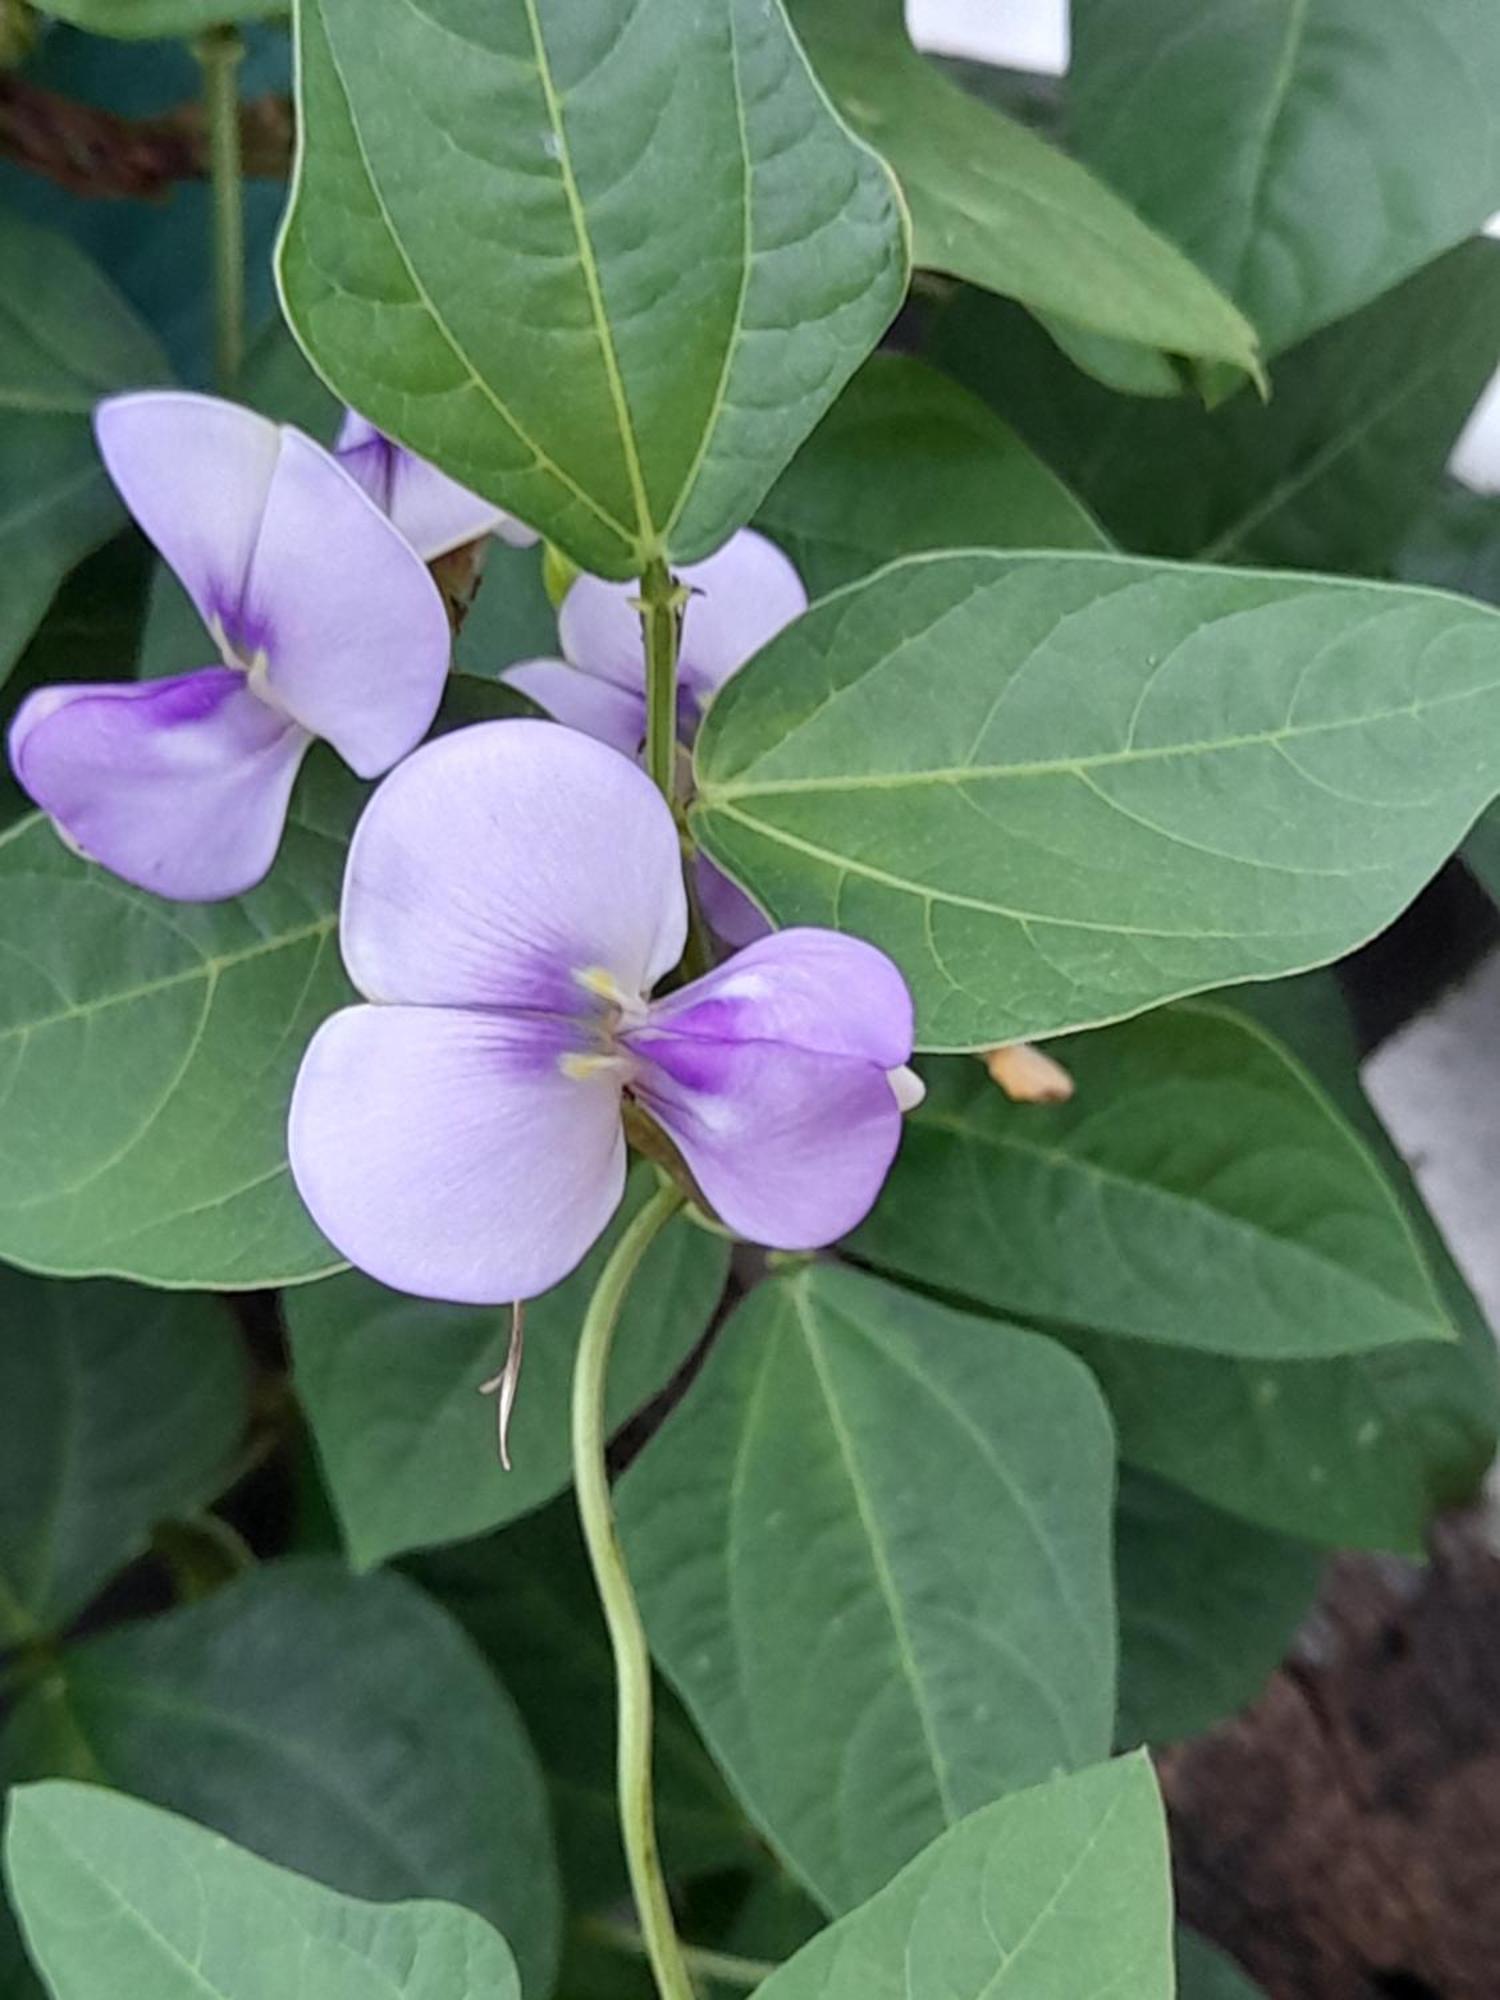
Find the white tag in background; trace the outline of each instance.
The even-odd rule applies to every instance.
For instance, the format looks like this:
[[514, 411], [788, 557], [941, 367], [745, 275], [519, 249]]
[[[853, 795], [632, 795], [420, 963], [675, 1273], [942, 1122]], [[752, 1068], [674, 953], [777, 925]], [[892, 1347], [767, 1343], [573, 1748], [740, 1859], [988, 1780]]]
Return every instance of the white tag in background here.
[[907, 24], [916, 46], [935, 53], [962, 56], [1047, 75], [1065, 75], [1069, 59], [1069, 0], [907, 0]]

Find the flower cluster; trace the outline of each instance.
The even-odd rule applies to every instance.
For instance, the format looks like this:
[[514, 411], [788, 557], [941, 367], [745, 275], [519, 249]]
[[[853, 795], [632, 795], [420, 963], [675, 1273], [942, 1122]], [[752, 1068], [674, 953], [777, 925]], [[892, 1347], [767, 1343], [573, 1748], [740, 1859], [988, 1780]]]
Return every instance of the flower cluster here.
[[[701, 979], [657, 994], [682, 959], [690, 922], [678, 835], [670, 809], [638, 764], [646, 712], [641, 631], [632, 589], [579, 577], [559, 613], [563, 659], [525, 662], [505, 677], [558, 719], [481, 724], [425, 744], [449, 670], [449, 625], [426, 562], [489, 534], [534, 541], [529, 530], [350, 415], [332, 452], [251, 412], [197, 394], [153, 393], [111, 399], [96, 413], [100, 453], [131, 511], [188, 591], [217, 649], [218, 662], [164, 680], [44, 688], [25, 700], [10, 734], [16, 775], [72, 846], [135, 884], [183, 900], [239, 895], [271, 867], [302, 756], [325, 738], [361, 777], [388, 776], [366, 808], [351, 843], [341, 916], [342, 952], [364, 1002], [326, 1021], [307, 1051], [290, 1108], [290, 1165], [310, 1213], [349, 1260], [397, 1288], [449, 1300], [490, 1303], [536, 1295], [566, 1276], [605, 1228], [625, 1189], [627, 1108], [665, 1135], [705, 1204], [736, 1234], [783, 1249], [816, 1248], [849, 1231], [875, 1200], [921, 1086], [910, 1070], [912, 1005], [898, 970], [871, 945], [830, 931], [770, 929], [738, 888], [700, 862], [700, 895], [721, 937], [755, 941]], [[748, 531], [686, 571], [678, 723], [685, 743], [721, 684], [807, 604], [796, 570], [769, 542]]]

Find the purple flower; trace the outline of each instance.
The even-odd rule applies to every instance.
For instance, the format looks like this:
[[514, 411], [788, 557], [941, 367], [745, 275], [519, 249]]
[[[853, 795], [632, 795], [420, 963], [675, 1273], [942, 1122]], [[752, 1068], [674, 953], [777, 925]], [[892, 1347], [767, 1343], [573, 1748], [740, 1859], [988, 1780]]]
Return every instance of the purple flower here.
[[[645, 667], [637, 585], [610, 584], [585, 574], [571, 586], [559, 613], [559, 635], [565, 659], [521, 662], [501, 675], [556, 719], [634, 756], [641, 750], [646, 726]], [[708, 700], [743, 664], [808, 608], [807, 593], [793, 565], [779, 549], [755, 531], [740, 530], [712, 556], [677, 573], [690, 594], [684, 613], [679, 666], [678, 736], [691, 745]], [[767, 936], [770, 927], [750, 897], [702, 855], [696, 862], [695, 884], [703, 914], [716, 935], [733, 947]]]
[[600, 1235], [621, 1198], [627, 1171], [621, 1099], [628, 1095], [671, 1137], [711, 1206], [735, 1233], [780, 1248], [815, 1248], [849, 1231], [873, 1204], [899, 1142], [902, 1108], [921, 1094], [911, 1071], [912, 1005], [898, 969], [869, 944], [831, 932], [793, 929], [761, 941], [704, 978], [655, 1001], [649, 996], [683, 951], [687, 917], [677, 833], [669, 809], [637, 765], [585, 736], [545, 722], [513, 721], [475, 726], [425, 745], [380, 787], [354, 834], [344, 893], [341, 942], [350, 977], [371, 1003], [334, 1015], [312, 1039], [294, 1092], [288, 1137], [292, 1170], [313, 1218], [350, 1260], [394, 1288], [449, 1300], [489, 1304], [533, 1296], [563, 1279]]
[[[557, 719], [633, 756], [641, 749], [646, 727], [645, 663], [637, 584], [614, 584], [583, 574], [570, 587], [559, 612], [559, 636], [564, 658], [526, 661], [509, 668], [501, 676]], [[715, 554], [675, 573], [690, 593], [683, 615], [679, 669], [678, 735], [690, 744], [709, 699], [741, 666], [808, 607], [808, 597], [794, 566], [780, 550], [753, 530], [739, 530]]]
[[352, 410], [347, 412], [334, 447], [335, 456], [426, 562], [493, 534], [515, 547], [533, 546], [539, 538], [533, 530], [448, 477], [431, 464], [392, 441]]
[[101, 455], [128, 508], [182, 582], [214, 640], [221, 663], [167, 679], [43, 688], [23, 702], [10, 731], [10, 760], [22, 786], [78, 851], [139, 886], [177, 900], [212, 901], [240, 894], [261, 879], [275, 858], [297, 769], [314, 739], [324, 737], [362, 778], [380, 775], [422, 740], [434, 717], [447, 675], [451, 641], [442, 599], [421, 560], [330, 454], [297, 431], [217, 399], [177, 391], [119, 396], [100, 405], [94, 422]]

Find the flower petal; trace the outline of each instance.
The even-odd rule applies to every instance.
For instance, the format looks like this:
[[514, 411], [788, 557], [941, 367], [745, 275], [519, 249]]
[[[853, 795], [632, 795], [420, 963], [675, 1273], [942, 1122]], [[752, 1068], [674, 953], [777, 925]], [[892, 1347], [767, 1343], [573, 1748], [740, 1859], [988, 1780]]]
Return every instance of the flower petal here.
[[106, 467], [132, 514], [179, 578], [207, 625], [222, 631], [237, 618], [280, 450], [280, 432], [274, 423], [251, 411], [213, 397], [181, 391], [150, 391], [112, 397], [95, 409], [95, 435]]
[[217, 667], [190, 674], [138, 683], [63, 686], [39, 690], [24, 702], [11, 728], [9, 754], [19, 782], [77, 850], [136, 885], [178, 901], [214, 901], [244, 893], [266, 874], [277, 850], [296, 773], [311, 740], [305, 731], [255, 697], [238, 671]]
[[651, 1006], [650, 1025], [655, 1030], [736, 1043], [785, 1044], [824, 1055], [862, 1058], [886, 1070], [902, 1067], [911, 1055], [914, 1029], [912, 1002], [902, 975], [887, 955], [862, 940], [824, 929], [791, 928], [754, 942], [715, 970]]
[[[807, 594], [793, 565], [777, 547], [753, 530], [739, 530], [717, 553], [676, 573], [691, 592], [684, 614], [680, 660], [681, 681], [701, 705], [758, 650], [807, 608]], [[580, 576], [570, 589], [559, 614], [559, 635], [568, 661], [631, 690], [643, 688], [644, 652], [638, 608], [639, 584], [610, 584], [591, 576]]]
[[389, 439], [351, 410], [346, 416], [334, 449], [337, 459], [426, 562], [513, 525], [510, 517], [427, 462]]
[[576, 1032], [555, 1021], [422, 1007], [353, 1007], [333, 1016], [314, 1036], [297, 1079], [289, 1117], [289, 1159], [300, 1193], [318, 1226], [351, 1262], [397, 1290], [463, 1303], [498, 1304], [546, 1292], [572, 1270], [604, 1229], [623, 1194], [626, 1169], [618, 1084], [607, 1070], [576, 1080], [558, 1066]]
[[695, 884], [699, 907], [708, 926], [717, 938], [736, 950], [770, 935], [771, 927], [767, 918], [744, 890], [701, 852], [695, 858]]
[[240, 614], [239, 643], [266, 656], [265, 681], [271, 696], [308, 729], [329, 741], [361, 777], [377, 776], [413, 748], [430, 726], [442, 695], [452, 642], [441, 596], [417, 553], [333, 457], [296, 430], [284, 430]]
[[645, 733], [646, 709], [642, 692], [629, 690], [560, 661], [540, 659], [522, 662], [503, 671], [499, 679], [523, 693], [559, 722], [607, 744], [631, 758], [639, 753]]
[[367, 807], [351, 843], [343, 905], [343, 951], [354, 983], [370, 998], [454, 1006], [503, 1006], [578, 1013], [592, 998], [578, 982], [579, 973], [601, 971], [628, 996], [643, 995], [680, 958], [687, 928], [677, 831], [665, 803], [639, 767], [598, 742], [551, 722], [517, 720], [474, 725], [426, 744], [387, 779]]
[[649, 1028], [630, 1037], [631, 1048], [643, 1064], [632, 1091], [674, 1140], [709, 1203], [730, 1229], [751, 1241], [787, 1250], [819, 1248], [849, 1232], [870, 1211], [899, 1145], [903, 1117], [885, 1071], [872, 1062], [764, 1042], [715, 1041], [656, 1034]]

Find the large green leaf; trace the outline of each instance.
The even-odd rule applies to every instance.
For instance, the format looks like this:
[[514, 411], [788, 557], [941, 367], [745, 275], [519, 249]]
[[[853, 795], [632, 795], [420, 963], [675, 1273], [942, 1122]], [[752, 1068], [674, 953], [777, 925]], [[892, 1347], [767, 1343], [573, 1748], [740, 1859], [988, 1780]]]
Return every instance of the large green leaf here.
[[268, 1863], [184, 1819], [94, 1787], [55, 1781], [22, 1788], [11, 1802], [5, 1850], [8, 1877], [33, 1958], [59, 2000], [520, 2000], [521, 1989], [511, 1954], [496, 1932], [469, 1911], [437, 1903], [377, 1904], [352, 1900]]
[[37, 0], [42, 12], [95, 34], [125, 39], [186, 38], [231, 21], [273, 20], [290, 13], [289, 0]]
[[684, 560], [705, 554], [744, 522], [900, 306], [908, 266], [899, 198], [883, 164], [836, 120], [774, 0], [495, 0], [305, 0], [300, 10], [300, 94], [305, 146], [280, 258], [287, 311], [321, 373], [372, 420], [539, 529], [588, 570], [630, 577], [662, 550]]
[[1313, 1362], [1255, 1362], [1151, 1347], [1148, 1343], [1062, 1334], [1093, 1366], [1111, 1399], [1125, 1457], [1252, 1523], [1324, 1546], [1365, 1546], [1418, 1554], [1435, 1513], [1473, 1498], [1495, 1453], [1500, 1411], [1500, 1377], [1494, 1340], [1358, 1084], [1358, 1050], [1332, 974], [1243, 989], [1219, 1002], [1250, 1013], [1286, 1043], [1371, 1148], [1389, 1184], [1399, 1193], [1461, 1343], [1431, 1343]]
[[[624, 1221], [649, 1193], [650, 1172], [642, 1168], [612, 1229], [570, 1279], [526, 1308], [526, 1358], [511, 1440], [513, 1471], [504, 1474], [496, 1463], [495, 1406], [475, 1391], [504, 1364], [511, 1310], [453, 1306], [402, 1296], [355, 1272], [298, 1290], [287, 1303], [297, 1381], [351, 1556], [363, 1568], [408, 1549], [461, 1540], [530, 1512], [563, 1489], [570, 1479], [569, 1406], [572, 1366], [585, 1310], [606, 1256]], [[622, 1422], [668, 1379], [703, 1330], [724, 1285], [727, 1245], [680, 1221], [653, 1245], [625, 1305], [610, 1392], [610, 1419]]]
[[1116, 1531], [1116, 1564], [1120, 1611], [1120, 1691], [1117, 1742], [1163, 1744], [1194, 1734], [1239, 1711], [1258, 1697], [1314, 1602], [1323, 1565], [1322, 1555], [1305, 1543], [1252, 1526], [1164, 1482], [1128, 1470], [1121, 1482]]
[[1216, 409], [1112, 395], [1079, 375], [1038, 328], [1010, 306], [969, 289], [959, 293], [937, 318], [933, 357], [989, 402], [1094, 509], [1120, 543], [1151, 555], [1383, 575], [1440, 476], [1455, 440], [1500, 355], [1500, 245], [1482, 239], [1460, 247], [1357, 314], [1307, 340], [1280, 360], [1269, 404], [1247, 389]]
[[1363, 0], [1074, 0], [1069, 130], [1084, 158], [1178, 243], [1239, 302], [1273, 353], [1354, 310], [1475, 231], [1500, 202], [1500, 15], [1489, 0], [1423, 0], [1421, 5], [1372, 6]]
[[1257, 366], [1255, 332], [1228, 299], [1172, 246], [1087, 170], [1022, 125], [951, 83], [937, 66], [917, 54], [908, 40], [900, 0], [867, 0], [856, 8], [841, 0], [792, 0], [793, 17], [825, 84], [857, 130], [883, 153], [897, 172], [912, 211], [917, 263], [965, 279], [1096, 332], [1175, 354], [1215, 360], [1253, 371]]
[[1129, 1758], [1014, 1795], [975, 1813], [938, 1840], [872, 1901], [820, 1935], [758, 1989], [761, 2000], [1115, 2000], [1171, 2000], [1175, 1990], [1166, 1828], [1152, 1773], [1144, 1758]]
[[381, 1901], [432, 1895], [460, 1903], [493, 1921], [510, 1941], [530, 1994], [545, 1995], [557, 1950], [558, 1893], [542, 1777], [514, 1710], [461, 1630], [414, 1586], [390, 1574], [353, 1579], [329, 1562], [301, 1561], [260, 1569], [202, 1603], [69, 1649], [15, 1711], [0, 1742], [0, 1774], [9, 1782], [61, 1776], [104, 1783], [192, 1817], [275, 1861], [350, 1894]]
[[[412, 1566], [416, 1575], [465, 1626], [516, 1701], [546, 1771], [569, 1903], [579, 1909], [599, 1908], [626, 1889], [616, 1784], [616, 1691], [613, 1659], [571, 1494], [500, 1534], [424, 1557]], [[671, 1691], [657, 1689], [655, 1727], [655, 1814], [666, 1868], [675, 1881], [746, 1862], [762, 1851]]]
[[1033, 453], [982, 402], [918, 361], [882, 353], [862, 368], [765, 500], [757, 522], [795, 561], [812, 596], [819, 596], [900, 557], [953, 546], [1100, 548], [1107, 538], [1089, 513]]
[[698, 738], [696, 828], [707, 848], [781, 923], [830, 925], [864, 935], [893, 955], [914, 991], [920, 1046], [957, 1050], [1107, 1022], [1199, 989], [1306, 968], [1343, 954], [1394, 917], [1455, 847], [1500, 786], [1500, 624], [1486, 608], [1424, 592], [1264, 574], [1157, 566], [1108, 556], [960, 553], [907, 560], [816, 605], [721, 691]]
[[[1396, 568], [1403, 579], [1458, 591], [1500, 607], [1500, 495], [1474, 492], [1451, 479], [1433, 496], [1399, 552]], [[1477, 823], [1463, 849], [1463, 860], [1492, 896], [1500, 902], [1500, 813], [1492, 806]]]
[[1061, 1044], [1058, 1050], [1077, 1083], [1073, 1101], [1052, 1107], [1012, 1103], [977, 1063], [955, 1059], [928, 1067], [929, 1098], [910, 1119], [900, 1156], [880, 1204], [855, 1240], [859, 1253], [892, 1272], [981, 1301], [1000, 1312], [1225, 1354], [1300, 1359], [1455, 1336], [1396, 1196], [1363, 1144], [1288, 1054], [1252, 1022], [1209, 1004], [1190, 1002]]
[[116, 1569], [145, 1550], [152, 1527], [169, 1514], [196, 1508], [211, 1496], [242, 1436], [248, 1414], [245, 1366], [230, 1317], [216, 1301], [194, 1296], [167, 1297], [112, 1283], [64, 1285], [0, 1267], [0, 1407], [5, 1413], [6, 1447], [0, 1458], [0, 1648], [53, 1631], [73, 1616]]
[[1262, 1994], [1230, 1959], [1195, 1933], [1179, 1926], [1176, 1943], [1178, 1980], [1178, 2000], [1266, 2000]]
[[654, 1648], [751, 1812], [826, 1907], [847, 1910], [875, 1891], [945, 1827], [1000, 1794], [1099, 1757], [1108, 1746], [1115, 1699], [1109, 1548], [1113, 1456], [1108, 1425], [1088, 1378], [1050, 1341], [962, 1316], [849, 1270], [818, 1264], [759, 1286], [716, 1345], [700, 1381], [622, 1483], [621, 1519]]
[[94, 404], [104, 395], [165, 380], [168, 366], [154, 339], [96, 267], [68, 238], [35, 227], [0, 208], [0, 266], [15, 276], [0, 298], [0, 575], [0, 680], [9, 672], [69, 570], [113, 532], [125, 517], [94, 448], [90, 419]]
[[42, 819], [27, 819], [0, 838], [0, 935], [9, 969], [0, 999], [0, 1257], [53, 1273], [122, 1275], [172, 1287], [237, 1288], [291, 1282], [337, 1269], [340, 1261], [305, 1215], [286, 1168], [284, 1128], [290, 1089], [304, 1048], [318, 1022], [349, 995], [336, 950], [335, 921], [346, 834], [360, 790], [323, 754], [305, 772], [281, 856], [266, 883], [241, 900], [213, 905], [169, 904], [75, 858]]

